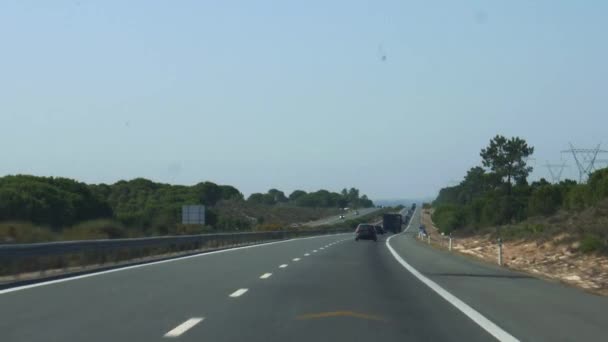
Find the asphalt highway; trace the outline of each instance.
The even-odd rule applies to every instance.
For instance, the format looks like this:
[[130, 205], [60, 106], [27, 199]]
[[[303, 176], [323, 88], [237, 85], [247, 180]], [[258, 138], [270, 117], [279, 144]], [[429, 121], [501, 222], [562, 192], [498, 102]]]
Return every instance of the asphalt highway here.
[[431, 248], [412, 238], [420, 216], [415, 213], [410, 230], [403, 234], [382, 237], [379, 241], [355, 241], [352, 233], [290, 240], [205, 254], [54, 282], [0, 291], [0, 341], [370, 341], [580, 341], [605, 340], [608, 324], [605, 313], [608, 303], [606, 299], [555, 283], [544, 281]]

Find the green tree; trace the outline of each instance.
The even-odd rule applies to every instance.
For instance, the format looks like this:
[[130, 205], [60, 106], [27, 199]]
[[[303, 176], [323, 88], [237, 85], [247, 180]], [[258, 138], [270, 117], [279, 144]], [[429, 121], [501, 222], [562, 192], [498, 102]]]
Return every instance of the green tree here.
[[247, 199], [247, 201], [252, 203], [259, 204], [263, 204], [264, 202], [264, 194], [260, 193], [252, 193]]
[[220, 185], [221, 194], [221, 198], [224, 200], [231, 200], [242, 201], [244, 198], [243, 194], [237, 189], [235, 187], [228, 185]]
[[509, 139], [497, 134], [490, 142], [489, 146], [481, 150], [480, 156], [482, 157], [483, 166], [488, 168], [499, 177], [506, 184], [508, 194], [511, 195], [513, 182], [519, 183], [525, 180], [533, 168], [527, 165], [526, 160], [534, 151], [534, 147], [528, 146], [526, 141], [518, 137], [513, 137]]
[[546, 216], [555, 213], [559, 208], [563, 202], [562, 193], [559, 187], [549, 184], [545, 184], [535, 188], [532, 192], [529, 201], [529, 215], [542, 215]]
[[299, 198], [307, 194], [305, 191], [301, 190], [294, 190], [289, 196], [289, 200], [293, 202], [297, 201]]
[[271, 189], [268, 191], [268, 195], [269, 195], [273, 198], [273, 202], [276, 203], [280, 203], [287, 202], [288, 199], [282, 191], [275, 189]]

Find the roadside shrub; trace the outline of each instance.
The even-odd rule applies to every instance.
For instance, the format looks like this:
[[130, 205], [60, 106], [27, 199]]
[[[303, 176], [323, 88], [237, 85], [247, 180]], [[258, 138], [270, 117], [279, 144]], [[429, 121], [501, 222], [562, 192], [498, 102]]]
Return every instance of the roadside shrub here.
[[602, 241], [597, 237], [592, 235], [586, 235], [581, 241], [580, 247], [580, 251], [584, 253], [589, 253], [598, 251], [602, 249], [603, 245]]
[[62, 240], [77, 240], [100, 239], [107, 239], [124, 238], [128, 237], [127, 232], [122, 223], [108, 219], [101, 219], [97, 220], [92, 220], [83, 222], [63, 230], [62, 235]]
[[266, 223], [268, 224], [263, 224], [259, 225], [256, 227], [255, 228], [256, 231], [278, 231], [282, 230], [282, 225], [274, 223]]
[[607, 197], [608, 197], [608, 168], [607, 168], [596, 171], [590, 175], [587, 185], [591, 193], [593, 202], [594, 204]]
[[566, 196], [564, 203], [566, 208], [570, 210], [580, 211], [584, 209], [590, 205], [592, 195], [590, 191], [589, 186], [582, 184], [578, 184], [580, 185], [573, 186]]
[[542, 215], [547, 216], [556, 212], [559, 208], [562, 202], [562, 193], [558, 187], [550, 185], [543, 185], [533, 190], [528, 205], [528, 212], [529, 216]]
[[251, 229], [252, 224], [251, 220], [235, 217], [226, 217], [220, 216], [216, 225], [215, 226], [216, 230], [220, 231], [246, 231]]
[[493, 196], [489, 196], [483, 200], [483, 205], [481, 211], [481, 215], [480, 224], [483, 226], [494, 226], [502, 223], [502, 218], [504, 215], [504, 208], [505, 207], [501, 206], [500, 199]]
[[460, 206], [450, 205], [441, 205], [437, 207], [432, 215], [432, 219], [435, 224], [440, 230], [442, 232], [448, 234], [453, 231], [459, 229], [463, 228], [466, 223], [466, 217], [465, 213], [464, 208]]
[[177, 224], [172, 226], [168, 233], [170, 235], [193, 235], [209, 233], [213, 233], [214, 231], [210, 226], [191, 224], [187, 225], [183, 224]]
[[55, 235], [51, 229], [47, 227], [34, 225], [32, 223], [22, 222], [2, 222], [0, 225], [0, 243], [26, 243], [45, 242], [55, 240]]

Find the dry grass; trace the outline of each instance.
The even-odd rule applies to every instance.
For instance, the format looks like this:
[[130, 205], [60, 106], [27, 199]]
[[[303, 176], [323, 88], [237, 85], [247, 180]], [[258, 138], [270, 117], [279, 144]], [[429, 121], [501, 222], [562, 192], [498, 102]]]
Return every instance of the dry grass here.
[[[539, 276], [560, 281], [597, 294], [608, 295], [608, 256], [604, 252], [604, 242], [597, 236], [605, 236], [608, 227], [607, 202], [603, 202], [599, 206], [576, 213], [560, 212], [550, 217], [542, 218], [532, 218], [519, 224], [501, 228], [504, 240], [503, 247], [503, 258], [505, 266]], [[462, 235], [453, 239], [453, 250], [491, 263], [496, 263], [498, 252], [496, 227], [472, 234]], [[433, 239], [439, 242], [438, 231], [434, 227], [428, 211], [423, 211], [422, 219]]]

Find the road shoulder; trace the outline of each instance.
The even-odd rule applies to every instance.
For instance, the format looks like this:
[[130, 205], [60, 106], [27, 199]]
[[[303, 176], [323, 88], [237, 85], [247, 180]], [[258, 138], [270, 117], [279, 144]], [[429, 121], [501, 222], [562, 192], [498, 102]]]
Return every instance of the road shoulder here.
[[[608, 321], [603, 313], [608, 305], [608, 300], [559, 284], [535, 278], [529, 275], [492, 265], [476, 261], [466, 257], [433, 248], [416, 240], [414, 234], [409, 232], [394, 237], [391, 241], [391, 245], [399, 255], [421, 273], [515, 336], [520, 336], [530, 340], [603, 340], [605, 329]], [[412, 219], [412, 227], [419, 225], [419, 214]]]

